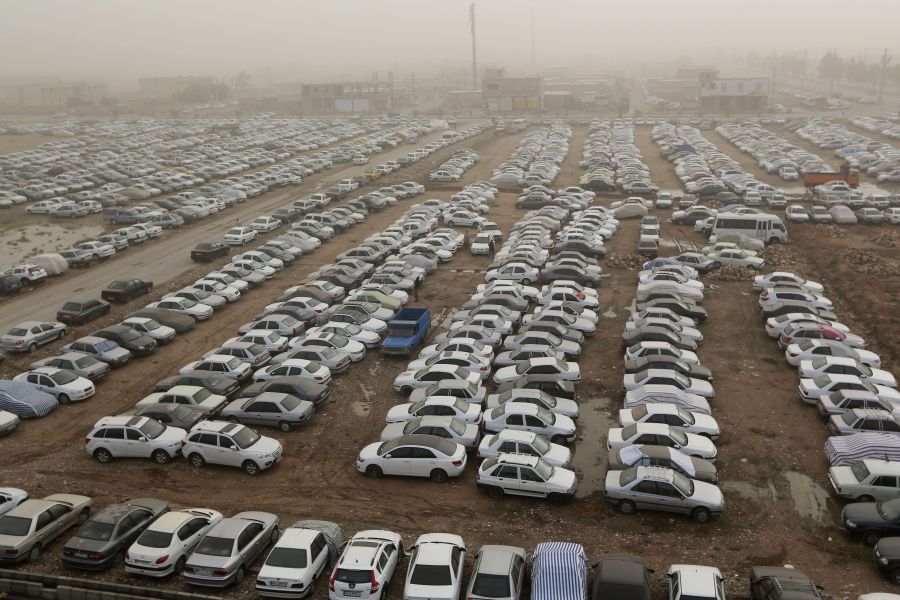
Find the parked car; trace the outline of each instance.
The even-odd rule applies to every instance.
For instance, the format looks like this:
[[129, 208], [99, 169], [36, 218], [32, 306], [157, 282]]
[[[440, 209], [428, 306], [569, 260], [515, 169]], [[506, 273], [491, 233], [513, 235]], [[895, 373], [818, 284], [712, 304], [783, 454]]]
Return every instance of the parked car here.
[[[592, 592], [591, 597], [595, 599], [615, 598], [623, 600], [651, 600], [650, 570], [642, 558], [631, 555], [606, 554], [594, 566], [594, 578], [591, 585]], [[724, 596], [717, 600], [725, 600]]]
[[253, 511], [239, 512], [232, 517], [223, 519], [214, 525], [200, 541], [185, 563], [183, 577], [187, 583], [197, 586], [221, 588], [240, 584], [254, 562], [270, 544], [277, 541], [279, 533], [279, 518], [271, 513]]
[[525, 596], [524, 590], [526, 565], [526, 553], [524, 549], [519, 547], [495, 545], [486, 545], [481, 547], [475, 561], [467, 592], [464, 597], [468, 600], [524, 600]]
[[404, 551], [402, 537], [397, 533], [381, 530], [366, 530], [356, 533], [346, 544], [331, 574], [329, 582], [329, 600], [342, 600], [349, 597], [355, 597], [355, 593], [364, 594], [371, 600], [381, 600], [385, 594], [385, 589], [390, 583]]
[[83, 524], [89, 517], [93, 501], [89, 497], [71, 494], [54, 494], [41, 499], [29, 499], [22, 502], [0, 518], [0, 544], [5, 550], [0, 556], [0, 564], [6, 563], [37, 562], [44, 547], [75, 524]]
[[129, 361], [131, 357], [131, 353], [126, 349], [121, 347], [114, 341], [94, 336], [84, 336], [60, 348], [57, 352], [59, 355], [71, 352], [77, 352], [89, 355], [114, 367], [123, 365]]
[[171, 511], [161, 515], [153, 521], [127, 549], [124, 561], [124, 569], [126, 573], [158, 578], [182, 573], [188, 556], [207, 533], [224, 518], [218, 511], [204, 508], [187, 508], [181, 510]]
[[298, 521], [291, 527], [285, 529], [265, 559], [256, 577], [256, 591], [261, 597], [282, 598], [301, 598], [309, 596], [317, 580], [336, 559], [339, 551], [343, 546], [343, 539], [340, 526], [329, 521]]
[[56, 318], [60, 322], [77, 325], [85, 324], [109, 313], [111, 309], [111, 305], [105, 301], [94, 299], [80, 299], [68, 301], [57, 311]]
[[202, 469], [207, 463], [238, 467], [249, 475], [256, 475], [280, 461], [282, 456], [282, 445], [276, 440], [262, 436], [253, 430], [243, 425], [226, 421], [201, 421], [191, 430], [182, 448], [183, 453], [193, 467]]
[[166, 464], [181, 454], [181, 448], [186, 434], [185, 430], [164, 425], [150, 417], [128, 416], [106, 417], [99, 420], [85, 438], [85, 452], [102, 464], [110, 463], [115, 458], [148, 458], [159, 464]]
[[479, 467], [476, 476], [476, 486], [488, 490], [491, 497], [499, 498], [506, 494], [546, 498], [557, 501], [574, 496], [577, 486], [577, 480], [574, 471], [551, 465], [539, 457], [514, 454], [501, 454], [497, 457], [484, 460]]
[[138, 279], [132, 279], [128, 280], [114, 280], [101, 291], [101, 298], [108, 302], [127, 302], [140, 295], [149, 294], [153, 288], [153, 282], [145, 281]]
[[431, 600], [457, 600], [462, 592], [462, 578], [466, 548], [462, 538], [457, 535], [442, 533], [421, 534], [416, 540], [410, 553], [409, 564], [404, 589], [404, 597], [410, 599], [427, 598]]
[[67, 404], [73, 401], [77, 402], [85, 400], [93, 396], [95, 392], [95, 386], [91, 381], [70, 371], [54, 367], [41, 367], [16, 375], [12, 380], [27, 382], [39, 390], [54, 396], [60, 404]]
[[240, 398], [231, 402], [221, 411], [220, 418], [236, 423], [275, 426], [287, 433], [296, 427], [309, 421], [312, 417], [315, 409], [313, 403], [289, 394], [270, 392], [264, 392], [256, 396], [249, 398]]
[[446, 482], [449, 477], [456, 477], [463, 472], [466, 462], [466, 451], [463, 446], [447, 439], [431, 435], [416, 434], [412, 435], [401, 435], [391, 440], [367, 445], [360, 452], [357, 459], [357, 469], [371, 478], [377, 479], [385, 475], [397, 475], [427, 477], [438, 483]]
[[218, 242], [202, 242], [193, 247], [190, 253], [190, 258], [196, 262], [211, 262], [218, 258], [223, 258], [229, 256], [230, 252], [229, 248], [229, 244]]

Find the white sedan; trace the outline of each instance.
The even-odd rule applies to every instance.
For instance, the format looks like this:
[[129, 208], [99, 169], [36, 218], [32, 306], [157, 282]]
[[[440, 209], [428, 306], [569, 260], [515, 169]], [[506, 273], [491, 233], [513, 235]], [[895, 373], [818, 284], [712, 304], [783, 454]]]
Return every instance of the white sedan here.
[[800, 361], [798, 368], [800, 377], [806, 379], [813, 379], [824, 374], [830, 374], [853, 375], [872, 384], [896, 388], [897, 384], [896, 378], [891, 372], [877, 368], [873, 368], [858, 362], [854, 358], [844, 357], [823, 356]]
[[163, 308], [193, 317], [196, 320], [205, 320], [211, 317], [213, 313], [213, 308], [205, 304], [201, 304], [188, 299], [179, 297], [171, 297], [160, 301], [148, 304], [147, 308]]
[[250, 227], [233, 227], [226, 231], [224, 238], [225, 243], [232, 245], [243, 245], [255, 239], [258, 234], [256, 230]]
[[33, 385], [38, 389], [55, 397], [60, 404], [67, 404], [73, 401], [81, 401], [89, 398], [95, 394], [95, 386], [89, 379], [77, 375], [71, 371], [54, 367], [41, 367], [16, 375], [13, 379], [17, 381], [24, 381]]
[[317, 332], [338, 334], [347, 338], [365, 345], [368, 348], [373, 348], [379, 345], [380, 339], [379, 334], [364, 329], [359, 326], [352, 323], [336, 322], [330, 321], [320, 326], [310, 328], [309, 332]]
[[846, 390], [868, 391], [876, 395], [882, 400], [895, 404], [900, 404], [900, 392], [893, 388], [876, 384], [866, 381], [855, 375], [833, 374], [822, 374], [813, 379], [807, 379], [801, 378], [798, 388], [801, 398], [805, 403], [816, 404], [819, 398], [828, 395], [833, 391]]
[[698, 364], [699, 360], [697, 354], [691, 351], [679, 349], [673, 346], [668, 342], [650, 341], [643, 341], [632, 346], [626, 349], [625, 354], [625, 360], [632, 360], [640, 358], [658, 356], [656, 355], [670, 356], [677, 358], [687, 363]]
[[687, 410], [673, 403], [658, 402], [660, 403], [650, 403], [634, 407], [619, 410], [618, 419], [619, 424], [623, 427], [640, 423], [661, 423], [676, 427], [686, 432], [703, 436], [716, 440], [720, 434], [720, 426], [713, 417], [707, 414]]
[[838, 340], [810, 339], [800, 341], [788, 345], [785, 351], [785, 358], [790, 365], [797, 366], [804, 360], [810, 360], [824, 356], [847, 357], [852, 358], [861, 363], [873, 368], [880, 368], [881, 360], [879, 355], [867, 350], [849, 347]]
[[753, 282], [753, 288], [756, 290], [762, 290], [766, 288], [775, 286], [781, 283], [792, 283], [801, 285], [814, 294], [821, 294], [824, 290], [823, 284], [817, 282], [805, 279], [793, 273], [787, 272], [774, 272], [769, 274], [755, 276]]
[[421, 401], [396, 405], [390, 408], [385, 419], [385, 423], [407, 422], [419, 417], [428, 416], [448, 416], [466, 423], [480, 424], [482, 417], [480, 405], [452, 396], [430, 396]]
[[257, 370], [253, 375], [254, 381], [267, 381], [278, 377], [287, 376], [291, 376], [298, 377], [310, 380], [320, 384], [327, 384], [332, 380], [331, 370], [317, 362], [309, 360], [296, 358], [283, 360], [279, 365], [270, 365]]
[[470, 354], [465, 352], [453, 351], [444, 351], [432, 356], [416, 359], [410, 362], [407, 367], [410, 370], [416, 370], [428, 367], [437, 364], [443, 364], [459, 366], [476, 374], [483, 380], [489, 376], [491, 369], [491, 363], [486, 359], [476, 354]]
[[690, 456], [714, 461], [717, 456], [717, 448], [711, 440], [702, 436], [685, 432], [679, 428], [657, 423], [640, 423], [618, 428], [610, 428], [608, 432], [607, 450], [611, 451], [628, 446], [646, 444], [667, 446], [678, 450]]
[[850, 328], [841, 323], [828, 320], [813, 314], [805, 313], [788, 313], [775, 317], [771, 317], [766, 320], [765, 327], [768, 336], [777, 339], [782, 333], [797, 324], [806, 323], [816, 323], [822, 325], [829, 326], [839, 331], [850, 333]]
[[507, 429], [532, 432], [546, 436], [555, 443], [569, 443], [575, 440], [576, 434], [576, 427], [573, 419], [563, 415], [554, 413], [542, 407], [527, 403], [504, 403], [496, 408], [485, 411], [483, 419], [483, 426], [486, 431], [497, 432]]
[[282, 226], [282, 221], [277, 218], [265, 215], [256, 218], [250, 223], [250, 227], [255, 230], [261, 232], [270, 232], [275, 230]]
[[515, 281], [526, 285], [538, 280], [540, 274], [538, 269], [526, 263], [518, 262], [513, 262], [497, 268], [489, 270], [486, 274], [486, 280], [489, 282], [502, 279]]
[[204, 508], [188, 508], [163, 514], [146, 528], [126, 552], [124, 563], [126, 573], [162, 578], [174, 573], [181, 573], [187, 557], [209, 530], [223, 519], [223, 515], [217, 511]]
[[739, 249], [726, 249], [713, 252], [708, 255], [710, 259], [723, 265], [731, 265], [741, 267], [746, 267], [752, 269], [761, 269], [765, 262], [762, 258], [757, 256], [755, 252]]
[[505, 383], [514, 382], [531, 375], [550, 375], [562, 381], [580, 382], [581, 378], [579, 363], [563, 361], [556, 358], [533, 358], [514, 366], [503, 367], [496, 372], [493, 379], [497, 385]]
[[668, 369], [655, 369], [651, 368], [635, 373], [625, 374], [623, 378], [623, 386], [626, 392], [631, 390], [638, 389], [651, 384], [672, 385], [683, 391], [694, 394], [710, 399], [716, 396], [713, 387], [708, 381], [686, 376], [679, 372]]

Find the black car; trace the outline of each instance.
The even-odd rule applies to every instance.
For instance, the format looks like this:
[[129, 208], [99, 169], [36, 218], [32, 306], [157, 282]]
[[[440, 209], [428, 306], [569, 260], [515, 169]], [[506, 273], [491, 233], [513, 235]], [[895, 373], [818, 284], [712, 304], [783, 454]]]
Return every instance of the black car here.
[[218, 258], [229, 256], [230, 252], [228, 244], [220, 242], [210, 242], [206, 243], [198, 243], [191, 251], [190, 256], [193, 261], [198, 262], [210, 262]]
[[657, 299], [648, 300], [642, 303], [638, 303], [637, 310], [640, 311], [650, 307], [657, 307], [670, 309], [676, 314], [680, 316], [688, 317], [698, 322], [707, 320], [708, 312], [702, 307], [695, 304], [678, 299], [672, 298], [655, 298]]
[[153, 319], [160, 324], [172, 328], [178, 333], [182, 333], [190, 330], [196, 325], [196, 321], [192, 317], [164, 308], [144, 308], [144, 309], [128, 314], [127, 318], [137, 317]]
[[111, 305], [105, 301], [94, 299], [79, 299], [66, 302], [58, 312], [57, 310], [56, 320], [68, 324], [84, 324], [109, 313], [111, 309]]
[[153, 288], [153, 282], [145, 281], [138, 279], [131, 279], [129, 280], [116, 280], [111, 282], [106, 288], [101, 291], [101, 298], [106, 301], [111, 302], [127, 302], [140, 295], [149, 294]]
[[750, 580], [750, 592], [753, 600], [822, 600], [819, 589], [807, 575], [797, 569], [784, 567], [755, 566], [751, 569]]
[[874, 553], [874, 557], [875, 563], [879, 571], [893, 583], [900, 586], [900, 537], [888, 537], [879, 540], [876, 545]]
[[651, 600], [651, 589], [648, 575], [653, 572], [640, 557], [629, 555], [604, 555], [594, 566], [595, 573], [592, 585], [592, 592], [591, 597], [596, 600], [615, 598], [617, 600]]
[[18, 293], [22, 289], [22, 284], [19, 278], [11, 275], [0, 275], [0, 295], [4, 296]]
[[842, 524], [849, 533], [861, 536], [863, 543], [872, 547], [883, 537], [896, 536], [900, 535], [900, 497], [889, 501], [879, 502], [852, 503], [845, 506], [842, 515]]
[[640, 240], [637, 245], [638, 254], [647, 258], [652, 259], [657, 258], [659, 254], [659, 246], [657, 241], [653, 239], [648, 239], [646, 240]]
[[301, 218], [303, 214], [300, 210], [292, 207], [276, 209], [272, 214], [272, 216], [280, 220], [284, 223], [289, 222], [293, 222]]
[[286, 393], [311, 402], [318, 405], [326, 401], [330, 393], [327, 385], [320, 384], [299, 376], [280, 376], [267, 381], [254, 383], [242, 390], [240, 397], [244, 398], [255, 397], [264, 392]]
[[113, 341], [133, 354], [137, 356], [146, 356], [154, 352], [157, 348], [157, 344], [156, 340], [124, 325], [115, 325], [96, 331], [92, 335]]
[[664, 355], [657, 355], [628, 360], [625, 360], [625, 374], [634, 373], [648, 369], [668, 369], [677, 371], [689, 377], [711, 382], [713, 379], [713, 375], [710, 369], [701, 365], [694, 363], [689, 363], [676, 357]]
[[66, 543], [63, 549], [62, 561], [67, 567], [93, 571], [98, 571], [111, 567], [117, 563], [128, 548], [148, 525], [161, 515], [169, 512], [169, 505], [164, 501], [148, 498], [141, 498], [126, 503], [108, 505], [85, 522]]
[[137, 416], [152, 418], [167, 426], [176, 427], [188, 431], [200, 421], [207, 418], [207, 413], [203, 410], [194, 406], [172, 403], [158, 403], [148, 405], [139, 409], [136, 413]]
[[256, 250], [273, 258], [281, 259], [285, 265], [293, 264], [296, 260], [296, 255], [287, 252], [280, 248], [267, 245], [261, 245]]
[[192, 370], [182, 374], [166, 378], [156, 383], [154, 387], [154, 391], [159, 392], [164, 392], [178, 385], [186, 385], [203, 387], [214, 394], [231, 398], [238, 392], [240, 385], [235, 379], [212, 373], [205, 371], [200, 371]]

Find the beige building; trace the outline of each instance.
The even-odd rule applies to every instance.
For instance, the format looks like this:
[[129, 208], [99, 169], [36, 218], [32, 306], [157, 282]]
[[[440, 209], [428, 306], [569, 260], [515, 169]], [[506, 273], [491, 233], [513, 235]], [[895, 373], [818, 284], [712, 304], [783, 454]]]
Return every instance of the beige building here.
[[301, 104], [304, 112], [375, 113], [388, 111], [392, 109], [392, 100], [393, 86], [390, 81], [364, 81], [358, 82], [318, 83], [303, 84], [300, 89]]
[[495, 114], [525, 112], [533, 112], [543, 108], [543, 79], [539, 77], [506, 77], [503, 70], [498, 68], [490, 68], [485, 70], [482, 80], [482, 94], [484, 110], [489, 114]]
[[700, 88], [700, 110], [719, 113], [742, 112], [760, 112], [767, 109], [770, 90], [770, 79], [763, 77], [739, 77], [735, 78], [717, 78]]
[[179, 95], [186, 91], [190, 86], [214, 86], [217, 82], [216, 77], [206, 76], [179, 76], [177, 77], [160, 77], [139, 79], [138, 83], [140, 96], [145, 100], [170, 101], [176, 101]]
[[63, 108], [75, 106], [97, 105], [110, 94], [106, 83], [92, 82], [50, 83], [11, 85], [0, 88], [0, 101], [4, 106], [30, 108]]

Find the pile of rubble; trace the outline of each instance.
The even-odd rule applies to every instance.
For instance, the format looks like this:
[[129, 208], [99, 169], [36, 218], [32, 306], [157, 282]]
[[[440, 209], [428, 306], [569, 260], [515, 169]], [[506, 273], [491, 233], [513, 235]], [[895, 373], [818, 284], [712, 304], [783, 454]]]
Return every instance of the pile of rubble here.
[[873, 242], [878, 245], [885, 248], [896, 248], [900, 247], [900, 234], [896, 231], [892, 230], [883, 232], [874, 238]]
[[815, 224], [816, 234], [827, 238], [842, 238], [847, 236], [847, 229], [833, 224], [820, 224]]
[[854, 265], [857, 272], [865, 275], [892, 276], [900, 275], [900, 266], [888, 262], [881, 258], [858, 250], [850, 250], [844, 256], [848, 262]]
[[644, 263], [647, 259], [641, 255], [635, 254], [630, 254], [618, 255], [614, 254], [609, 257], [608, 262], [609, 267], [623, 269], [641, 269]]
[[753, 279], [756, 274], [755, 271], [747, 267], [742, 267], [734, 265], [725, 265], [720, 268], [707, 274], [705, 278], [709, 280], [730, 281], [748, 281]]
[[762, 251], [758, 253], [759, 257], [765, 260], [768, 265], [772, 267], [778, 267], [789, 266], [797, 264], [798, 260], [793, 251], [786, 247], [778, 245], [770, 245]]

